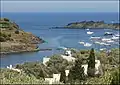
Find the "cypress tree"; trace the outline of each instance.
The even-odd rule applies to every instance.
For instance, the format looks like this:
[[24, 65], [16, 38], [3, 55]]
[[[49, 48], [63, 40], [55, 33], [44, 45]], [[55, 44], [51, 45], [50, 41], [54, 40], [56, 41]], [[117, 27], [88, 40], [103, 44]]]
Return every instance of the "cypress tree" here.
[[88, 75], [89, 76], [94, 76], [95, 72], [95, 58], [94, 49], [92, 48], [90, 52], [90, 54], [88, 60], [88, 73], [87, 71]]
[[78, 58], [75, 62], [75, 64], [71, 69], [69, 74], [68, 77], [69, 82], [73, 83], [77, 80], [81, 81], [84, 80], [85, 80], [84, 69], [85, 68], [81, 67], [82, 61], [79, 59]]
[[61, 82], [65, 83], [66, 80], [65, 69], [62, 69], [60, 79]]

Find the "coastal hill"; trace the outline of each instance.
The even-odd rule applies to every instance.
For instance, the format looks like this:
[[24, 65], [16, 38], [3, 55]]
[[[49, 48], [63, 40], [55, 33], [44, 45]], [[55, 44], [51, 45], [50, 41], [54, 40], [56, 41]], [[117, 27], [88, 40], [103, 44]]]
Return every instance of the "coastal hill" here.
[[13, 22], [6, 18], [1, 18], [0, 21], [0, 31], [1, 29], [0, 34], [0, 45], [1, 43], [0, 49], [0, 53], [10, 53], [23, 52], [32, 51], [36, 51], [38, 49], [37, 46], [38, 43], [42, 43], [45, 41], [43, 40], [29, 32], [26, 32], [21, 29], [15, 22]]
[[64, 27], [67, 28], [106, 28], [115, 29], [119, 29], [120, 23], [109, 23], [111, 24], [106, 23], [103, 21], [82, 21], [80, 22], [76, 22], [70, 23]]

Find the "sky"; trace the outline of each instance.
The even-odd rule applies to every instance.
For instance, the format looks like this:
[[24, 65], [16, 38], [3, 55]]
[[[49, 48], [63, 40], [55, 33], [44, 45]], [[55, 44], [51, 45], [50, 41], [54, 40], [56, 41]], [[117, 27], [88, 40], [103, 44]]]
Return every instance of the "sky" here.
[[28, 0], [24, 1], [18, 1], [12, 0], [14, 1], [7, 0], [3, 0], [5, 1], [1, 1], [1, 11], [4, 12], [118, 12], [119, 10], [119, 2], [117, 0], [113, 1], [95, 1], [97, 0], [91, 1], [83, 1], [85, 0], [81, 1], [48, 1], [50, 0], [46, 1], [26, 1]]

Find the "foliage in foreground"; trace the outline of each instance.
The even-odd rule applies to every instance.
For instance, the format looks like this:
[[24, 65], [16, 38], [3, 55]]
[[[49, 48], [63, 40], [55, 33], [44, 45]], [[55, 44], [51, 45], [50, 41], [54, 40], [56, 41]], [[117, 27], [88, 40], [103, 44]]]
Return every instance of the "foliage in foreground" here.
[[0, 82], [1, 80], [0, 84], [39, 84], [43, 83], [43, 78], [37, 79], [35, 76], [31, 75], [33, 76], [29, 76], [23, 72], [22, 73], [18, 73], [18, 72], [7, 69], [0, 69], [1, 73], [0, 71]]
[[119, 73], [120, 70], [117, 68], [111, 71], [106, 71], [103, 76], [99, 77], [92, 77], [88, 79], [87, 78], [86, 84], [108, 84], [111, 85], [109, 84], [114, 85], [119, 85], [120, 83], [119, 76], [120, 78], [120, 71]]
[[[119, 67], [119, 49], [112, 49], [110, 55], [106, 55], [106, 53], [104, 51], [100, 52], [95, 52], [95, 57], [101, 61], [102, 67], [104, 71], [104, 75], [96, 77], [87, 77], [83, 75], [83, 69], [81, 67], [82, 63], [83, 65], [83, 60], [87, 61], [87, 60], [89, 57], [89, 51], [83, 51], [73, 52], [75, 53], [74, 56], [75, 57], [78, 59], [75, 63], [68, 62], [58, 55], [55, 55], [50, 57], [50, 61], [47, 64], [47, 66], [44, 65], [40, 62], [27, 62], [23, 64], [18, 65], [15, 67], [23, 70], [23, 73], [21, 74], [18, 73], [7, 69], [2, 69], [0, 75], [2, 75], [0, 78], [2, 84], [9, 84], [7, 83], [13, 84], [11, 83], [16, 84], [20, 83], [19, 84], [25, 83], [23, 84], [32, 84], [43, 83], [44, 76], [45, 77], [52, 77], [52, 74], [55, 73], [61, 73], [61, 77], [60, 81], [64, 83], [64, 82], [69, 83], [73, 84], [76, 83], [95, 84], [116, 84], [120, 83], [119, 78], [120, 75], [118, 67]], [[67, 82], [66, 81], [65, 73], [65, 69], [69, 69], [70, 70], [69, 81]]]

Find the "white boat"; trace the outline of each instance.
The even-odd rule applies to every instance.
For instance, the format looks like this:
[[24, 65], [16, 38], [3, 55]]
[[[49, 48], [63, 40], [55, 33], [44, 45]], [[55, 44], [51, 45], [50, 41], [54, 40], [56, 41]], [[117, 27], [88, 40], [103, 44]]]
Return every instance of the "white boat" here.
[[111, 40], [106, 42], [110, 43], [113, 43], [115, 41]]
[[105, 35], [113, 35], [113, 33], [111, 32], [105, 32], [104, 36]]
[[85, 44], [85, 43], [81, 41], [82, 42], [77, 42], [81, 44]]
[[96, 41], [97, 42], [93, 42], [96, 44], [100, 44], [100, 42]]
[[104, 43], [106, 44], [103, 45], [107, 46], [111, 46], [111, 44]]
[[111, 41], [111, 38], [103, 38], [102, 41]]
[[67, 48], [65, 47], [58, 47], [57, 49], [67, 50]]
[[93, 34], [95, 32], [88, 31], [87, 34]]
[[87, 43], [85, 43], [84, 45], [85, 47], [89, 47], [93, 44]]
[[114, 35], [117, 37], [120, 37], [119, 33]]
[[106, 48], [101, 48], [100, 51], [106, 50]]
[[101, 41], [100, 45], [106, 45], [106, 43], [102, 42]]
[[95, 44], [104, 45], [106, 45], [106, 43], [102, 42], [97, 42], [96, 40]]
[[94, 36], [90, 37], [90, 39], [101, 39], [101, 37], [92, 37]]
[[88, 30], [90, 29], [85, 29]]
[[120, 38], [118, 36], [114, 36], [110, 39], [116, 40]]

